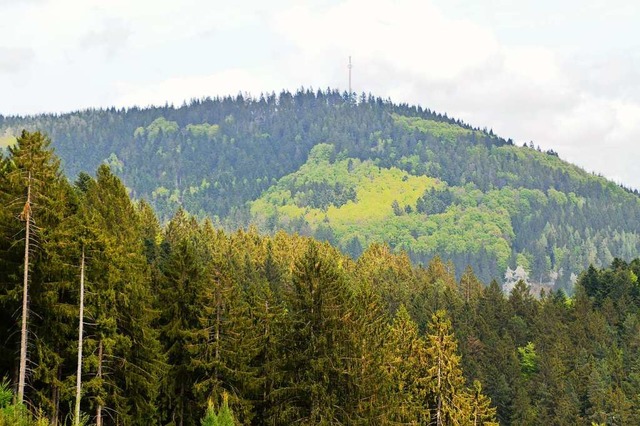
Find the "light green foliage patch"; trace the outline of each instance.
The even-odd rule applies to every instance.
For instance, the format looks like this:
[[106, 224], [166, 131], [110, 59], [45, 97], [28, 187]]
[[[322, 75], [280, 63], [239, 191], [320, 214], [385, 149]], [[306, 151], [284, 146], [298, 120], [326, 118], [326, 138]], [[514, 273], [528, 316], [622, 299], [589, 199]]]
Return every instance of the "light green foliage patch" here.
[[196, 137], [205, 137], [212, 138], [216, 136], [219, 130], [219, 125], [211, 125], [207, 123], [201, 124], [190, 124], [186, 126], [186, 130], [192, 135]]
[[396, 114], [391, 114], [396, 123], [408, 129], [415, 129], [433, 136], [438, 139], [453, 143], [460, 137], [470, 136], [475, 131], [453, 124], [432, 120], [423, 119], [418, 117], [409, 117]]
[[[329, 158], [332, 154], [333, 146], [326, 144], [321, 144], [313, 148], [309, 157], [309, 161], [296, 172], [281, 179], [278, 183], [252, 204], [251, 210], [254, 215], [277, 213], [289, 217], [304, 217], [314, 228], [327, 219], [333, 228], [341, 233], [348, 231], [351, 227], [392, 218], [394, 214], [392, 205], [395, 200], [402, 206], [415, 206], [417, 200], [425, 190], [440, 185], [436, 179], [423, 176], [419, 177], [411, 176], [397, 168], [383, 169], [368, 161], [363, 162], [357, 159], [346, 159], [330, 163]], [[331, 185], [339, 184], [347, 190], [352, 189], [356, 194], [355, 201], [348, 201], [340, 206], [330, 205], [326, 210], [300, 206], [298, 202], [302, 196], [296, 189], [312, 183], [321, 183]]]
[[[466, 251], [477, 252], [483, 248], [497, 256], [501, 267], [505, 267], [511, 250], [510, 245], [513, 233], [508, 209], [500, 205], [499, 195], [506, 199], [513, 199], [513, 194], [502, 194], [498, 191], [488, 199], [486, 205], [482, 202], [485, 194], [476, 189], [450, 188], [455, 192], [468, 199], [465, 203], [450, 206], [441, 214], [425, 215], [416, 211], [416, 202], [427, 191], [445, 189], [446, 185], [436, 179], [425, 176], [414, 176], [396, 168], [380, 168], [372, 162], [349, 158], [332, 162], [333, 146], [328, 144], [320, 144], [313, 149], [307, 162], [298, 171], [284, 177], [250, 205], [253, 216], [261, 218], [276, 217], [282, 222], [302, 218], [315, 230], [322, 224], [331, 226], [340, 244], [345, 245], [356, 236], [365, 245], [386, 242], [397, 249], [409, 250], [420, 253], [458, 253]], [[301, 195], [298, 189], [311, 183], [338, 184], [355, 191], [356, 198], [338, 206], [330, 204], [326, 210], [300, 205]]]
[[150, 140], [155, 140], [160, 134], [171, 135], [178, 132], [179, 128], [178, 123], [173, 121], [168, 121], [163, 117], [159, 117], [150, 124], [146, 128], [140, 127], [136, 129], [133, 136], [140, 137], [146, 136]]

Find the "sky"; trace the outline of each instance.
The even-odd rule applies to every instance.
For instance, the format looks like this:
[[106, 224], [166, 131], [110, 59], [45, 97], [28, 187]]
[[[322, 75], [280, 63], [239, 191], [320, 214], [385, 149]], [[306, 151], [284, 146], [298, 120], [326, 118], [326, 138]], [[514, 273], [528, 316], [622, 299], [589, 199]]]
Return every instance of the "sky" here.
[[529, 143], [558, 152], [560, 157], [631, 188], [640, 189], [640, 6], [636, 0], [421, 0], [229, 1], [207, 0], [0, 0], [0, 114], [7, 116], [52, 112], [61, 113], [85, 108], [181, 104], [186, 100], [208, 96], [269, 93], [302, 88], [348, 88], [348, 56], [353, 56], [353, 91], [423, 106], [521, 143]]

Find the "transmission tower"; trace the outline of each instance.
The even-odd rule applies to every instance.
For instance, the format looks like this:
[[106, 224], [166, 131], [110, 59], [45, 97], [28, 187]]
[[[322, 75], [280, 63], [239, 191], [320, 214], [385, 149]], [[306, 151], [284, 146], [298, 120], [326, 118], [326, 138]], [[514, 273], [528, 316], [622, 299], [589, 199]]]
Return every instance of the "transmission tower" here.
[[352, 94], [352, 67], [351, 56], [349, 56], [348, 70], [349, 82], [349, 95], [351, 98]]

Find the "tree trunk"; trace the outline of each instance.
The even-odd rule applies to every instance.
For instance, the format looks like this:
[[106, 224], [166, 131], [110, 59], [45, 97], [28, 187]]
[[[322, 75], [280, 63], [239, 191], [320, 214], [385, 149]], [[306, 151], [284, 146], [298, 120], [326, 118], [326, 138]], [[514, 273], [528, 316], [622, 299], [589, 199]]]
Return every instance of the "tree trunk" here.
[[184, 385], [182, 382], [181, 386], [180, 395], [180, 401], [181, 401], [180, 406], [180, 410], [179, 425], [177, 426], [183, 426], [184, 422], [184, 404], [185, 406], [184, 399], [185, 401], [184, 392]]
[[[77, 370], [76, 389], [76, 396], [74, 416], [74, 425], [79, 426], [80, 422], [81, 385], [82, 360], [83, 356], [83, 324], [84, 302], [84, 272], [85, 258], [84, 247], [83, 245], [82, 252], [80, 274], [80, 298], [79, 317], [78, 352]], [[100, 359], [101, 357], [101, 351], [102, 347], [100, 345]], [[100, 367], [99, 368], [99, 374], [101, 374]]]
[[[266, 353], [268, 351], [269, 329], [269, 306], [268, 301], [265, 301], [265, 327], [264, 334], [263, 339], [264, 337], [265, 353], [265, 363], [268, 363], [270, 361]], [[265, 386], [263, 389], [263, 407], [266, 405], [268, 393], [269, 395], [271, 391], [271, 376], [270, 374], [265, 382]]]
[[[102, 369], [103, 349], [103, 345], [102, 341], [100, 341], [98, 351], [98, 364], [97, 377], [101, 379], [102, 377]], [[101, 416], [102, 407], [101, 403], [99, 403], [96, 409], [96, 426], [102, 426], [102, 414]]]
[[57, 380], [58, 382], [53, 385], [52, 394], [53, 407], [53, 411], [51, 421], [52, 426], [57, 426], [58, 424], [60, 396], [60, 387], [57, 383], [60, 383], [62, 375], [62, 366], [58, 366], [56, 374]]
[[436, 422], [437, 426], [443, 426], [442, 419], [442, 397], [443, 399], [442, 390], [442, 370], [441, 365], [442, 355], [438, 348], [438, 357], [437, 364], [438, 362], [437, 375], [437, 403]]
[[28, 287], [29, 265], [29, 249], [30, 229], [31, 209], [30, 205], [31, 199], [31, 174], [30, 171], [28, 175], [27, 198], [21, 217], [26, 222], [25, 231], [24, 273], [23, 294], [22, 316], [21, 336], [20, 359], [18, 393], [18, 403], [24, 402], [24, 393], [26, 374], [27, 342], [28, 303]]

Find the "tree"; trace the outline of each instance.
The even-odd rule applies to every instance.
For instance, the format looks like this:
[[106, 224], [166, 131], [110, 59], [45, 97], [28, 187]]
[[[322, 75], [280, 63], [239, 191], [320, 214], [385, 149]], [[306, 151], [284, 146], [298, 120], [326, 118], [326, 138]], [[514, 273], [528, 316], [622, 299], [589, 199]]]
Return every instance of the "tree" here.
[[86, 194], [90, 232], [94, 237], [91, 255], [86, 264], [92, 278], [87, 284], [86, 313], [92, 325], [85, 340], [88, 354], [84, 360], [93, 377], [84, 383], [91, 403], [95, 411], [98, 426], [103, 422], [103, 411], [105, 407], [113, 412], [117, 422], [154, 424], [157, 420], [156, 403], [160, 371], [163, 360], [156, 331], [153, 327], [157, 313], [153, 310], [153, 300], [150, 290], [150, 279], [143, 247], [139, 219], [123, 185], [107, 166], [101, 166], [98, 170], [95, 181], [88, 182]]
[[475, 275], [471, 267], [467, 266], [460, 280], [458, 287], [463, 299], [466, 304], [469, 304], [476, 301], [481, 295], [483, 290], [483, 286], [482, 284]]
[[472, 389], [470, 389], [470, 424], [474, 426], [498, 426], [495, 417], [496, 413], [496, 409], [490, 405], [492, 401], [482, 393], [482, 385], [478, 380], [474, 380]]
[[79, 310], [78, 345], [78, 356], [76, 378], [76, 388], [74, 416], [74, 426], [79, 426], [80, 422], [81, 390], [81, 382], [83, 354], [83, 336], [84, 314], [84, 273], [85, 259], [84, 246], [82, 250], [80, 272], [80, 299]]
[[351, 318], [346, 325], [351, 331], [352, 340], [351, 355], [346, 361], [346, 368], [348, 392], [346, 394], [345, 408], [348, 412], [347, 417], [351, 424], [385, 424], [391, 420], [390, 411], [390, 405], [394, 403], [392, 381], [387, 364], [389, 356], [389, 345], [390, 333], [386, 305], [371, 283], [364, 281], [356, 284], [354, 290], [354, 311]]
[[390, 403], [390, 416], [393, 422], [413, 425], [428, 424], [431, 418], [427, 398], [429, 375], [425, 342], [419, 335], [418, 328], [411, 318], [406, 308], [402, 304], [397, 312], [393, 322], [390, 327], [390, 338], [388, 344], [388, 359], [386, 363], [389, 373], [393, 391], [393, 399]]
[[[429, 367], [428, 374], [428, 391], [427, 398], [431, 413], [431, 423], [438, 426], [460, 424], [466, 423], [470, 418], [481, 417], [493, 418], [491, 411], [487, 411], [486, 404], [481, 396], [475, 396], [471, 397], [467, 391], [460, 363], [460, 358], [457, 354], [457, 343], [453, 335], [450, 322], [446, 316], [446, 311], [439, 310], [432, 316], [426, 341], [426, 354]], [[477, 401], [476, 406], [472, 408], [473, 400]]]
[[312, 424], [327, 424], [347, 421], [344, 416], [347, 407], [342, 406], [348, 389], [347, 378], [344, 373], [345, 364], [344, 359], [350, 355], [350, 332], [345, 321], [351, 316], [351, 306], [350, 295], [346, 287], [345, 279], [336, 262], [336, 252], [309, 240], [303, 255], [295, 264], [292, 279], [292, 287], [288, 297], [288, 306], [293, 314], [288, 346], [285, 355], [287, 359], [285, 383], [290, 388], [287, 397], [290, 401], [287, 413], [283, 413], [289, 420]]
[[200, 331], [199, 317], [202, 293], [205, 283], [204, 258], [202, 254], [206, 252], [198, 236], [200, 230], [195, 221], [190, 219], [183, 210], [178, 210], [165, 229], [161, 256], [159, 282], [157, 286], [159, 294], [159, 304], [162, 308], [160, 320], [160, 335], [167, 364], [167, 370], [163, 376], [162, 395], [163, 420], [178, 425], [195, 425], [198, 414], [198, 405], [195, 400], [193, 387], [197, 379], [192, 367], [189, 349], [197, 340], [197, 335]]
[[235, 422], [232, 411], [229, 407], [228, 402], [228, 397], [225, 392], [223, 395], [223, 402], [218, 412], [216, 413], [213, 403], [209, 399], [209, 404], [204, 418], [200, 421], [202, 426], [234, 426]]
[[[18, 242], [7, 248], [8, 253], [22, 249], [23, 258], [21, 298], [22, 306], [17, 394], [18, 402], [25, 400], [25, 387], [27, 380], [28, 347], [36, 347], [35, 354], [39, 356], [41, 347], [49, 345], [45, 340], [28, 343], [29, 335], [36, 335], [28, 312], [35, 310], [37, 319], [50, 315], [54, 308], [49, 298], [41, 298], [40, 295], [63, 280], [58, 269], [54, 274], [52, 270], [44, 271], [47, 265], [42, 259], [52, 256], [56, 257], [57, 244], [50, 244], [57, 227], [67, 213], [68, 186], [65, 186], [59, 168], [59, 162], [50, 147], [51, 141], [40, 132], [31, 133], [23, 130], [15, 145], [9, 147], [9, 156], [2, 160], [2, 173], [3, 203], [6, 209], [2, 224], [5, 232], [10, 232], [12, 236], [24, 234], [23, 249]], [[54, 397], [52, 404], [54, 411], [57, 405], [59, 357], [53, 356], [55, 365], [41, 363], [39, 359], [34, 360], [38, 368], [34, 373], [35, 378], [48, 377]], [[8, 286], [6, 302], [17, 295], [17, 287]], [[23, 222], [25, 226], [19, 226], [18, 220]], [[15, 254], [8, 257], [15, 259]]]

